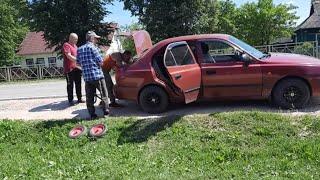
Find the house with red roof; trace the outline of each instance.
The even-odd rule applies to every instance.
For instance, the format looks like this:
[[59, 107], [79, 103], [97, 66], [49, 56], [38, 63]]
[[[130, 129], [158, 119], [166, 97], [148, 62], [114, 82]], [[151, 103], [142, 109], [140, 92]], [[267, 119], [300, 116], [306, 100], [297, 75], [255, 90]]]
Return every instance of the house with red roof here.
[[[49, 49], [46, 41], [43, 36], [44, 32], [29, 32], [21, 43], [17, 53], [17, 55], [21, 57], [23, 61], [19, 62], [22, 67], [32, 67], [36, 65], [46, 66], [47, 67], [54, 66], [59, 67], [63, 67], [63, 61], [62, 57], [59, 56], [59, 52], [55, 51], [55, 47]], [[109, 46], [101, 46], [98, 48], [100, 48], [103, 54], [109, 49]], [[113, 34], [113, 33], [111, 33], [108, 37], [111, 41]]]
[[55, 51], [55, 47], [51, 48], [48, 48], [47, 42], [45, 40], [43, 36], [43, 32], [29, 32], [24, 39], [20, 45], [19, 49], [17, 53], [22, 59], [21, 64], [22, 67], [28, 67], [36, 65], [40, 65], [49, 67], [51, 66], [55, 66], [62, 67], [63, 65], [63, 60], [58, 56], [58, 52]]

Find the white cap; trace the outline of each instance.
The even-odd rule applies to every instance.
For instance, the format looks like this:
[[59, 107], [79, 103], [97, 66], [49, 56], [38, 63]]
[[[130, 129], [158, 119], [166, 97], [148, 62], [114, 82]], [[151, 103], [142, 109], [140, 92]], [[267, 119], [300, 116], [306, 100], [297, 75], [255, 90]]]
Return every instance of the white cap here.
[[88, 31], [86, 34], [87, 39], [89, 38], [87, 37], [92, 37], [92, 36], [96, 38], [101, 38], [101, 36], [99, 36], [93, 31]]

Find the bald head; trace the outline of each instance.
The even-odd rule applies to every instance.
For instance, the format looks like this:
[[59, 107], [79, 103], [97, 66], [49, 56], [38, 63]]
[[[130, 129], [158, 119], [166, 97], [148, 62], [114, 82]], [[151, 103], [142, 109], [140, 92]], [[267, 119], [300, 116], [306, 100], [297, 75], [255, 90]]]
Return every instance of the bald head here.
[[77, 44], [78, 40], [78, 35], [74, 33], [70, 33], [69, 38], [69, 43], [72, 44]]

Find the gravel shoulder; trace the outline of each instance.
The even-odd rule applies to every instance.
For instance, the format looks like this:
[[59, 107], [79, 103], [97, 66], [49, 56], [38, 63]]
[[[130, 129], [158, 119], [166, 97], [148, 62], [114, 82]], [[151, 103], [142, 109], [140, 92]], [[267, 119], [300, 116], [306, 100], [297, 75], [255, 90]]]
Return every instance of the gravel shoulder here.
[[[120, 103], [126, 106], [123, 108], [115, 108], [111, 109], [111, 116], [120, 117], [126, 116], [127, 117], [149, 118], [174, 115], [183, 115], [206, 114], [212, 114], [220, 112], [250, 111], [256, 111], [271, 112], [296, 116], [299, 115], [316, 115], [320, 114], [320, 99], [312, 99], [311, 103], [306, 108], [299, 110], [283, 110], [272, 107], [265, 101], [249, 101], [227, 102], [199, 102], [186, 105], [182, 104], [171, 106], [167, 112], [165, 113], [153, 115], [144, 113], [135, 102], [124, 101], [120, 101]], [[69, 107], [68, 103], [65, 97], [61, 98], [30, 99], [20, 100], [4, 100], [0, 101], [0, 119], [21, 120], [54, 120], [77, 119], [85, 119], [89, 118], [85, 103]], [[97, 106], [97, 113], [101, 118], [102, 113]]]
[[[53, 120], [76, 119], [85, 119], [89, 118], [85, 103], [70, 107], [69, 107], [66, 96], [66, 83], [64, 79], [59, 80], [41, 81], [22, 83], [18, 83], [0, 84], [0, 119], [23, 120]], [[126, 106], [123, 108], [111, 109], [111, 116], [121, 117], [123, 116], [130, 117], [147, 118], [163, 116], [178, 115], [211, 114], [219, 112], [250, 111], [255, 111], [272, 112], [293, 115], [304, 115], [308, 114], [312, 115], [316, 115], [320, 114], [320, 99], [312, 99], [311, 103], [304, 109], [291, 111], [278, 109], [273, 107], [266, 101], [249, 101], [227, 102], [197, 102], [186, 105], [182, 104], [171, 106], [166, 113], [154, 115], [144, 113], [135, 102], [123, 101], [119, 102]], [[102, 112], [97, 107], [97, 114], [102, 116]], [[84, 82], [82, 91], [84, 96]]]

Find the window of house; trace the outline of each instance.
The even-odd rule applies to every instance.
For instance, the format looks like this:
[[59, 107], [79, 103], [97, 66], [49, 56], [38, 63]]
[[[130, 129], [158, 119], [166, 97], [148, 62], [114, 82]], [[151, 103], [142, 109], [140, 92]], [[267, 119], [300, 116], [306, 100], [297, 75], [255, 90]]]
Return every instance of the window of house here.
[[26, 65], [29, 66], [33, 66], [34, 65], [34, 61], [33, 58], [29, 58], [31, 59], [26, 59]]
[[48, 59], [49, 67], [56, 66], [56, 57], [49, 57]]
[[44, 66], [45, 65], [45, 61], [44, 58], [37, 58], [36, 60], [36, 64], [39, 65]]

